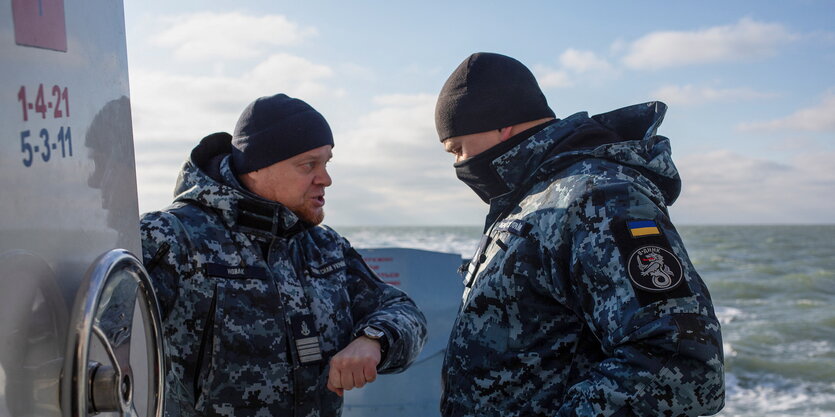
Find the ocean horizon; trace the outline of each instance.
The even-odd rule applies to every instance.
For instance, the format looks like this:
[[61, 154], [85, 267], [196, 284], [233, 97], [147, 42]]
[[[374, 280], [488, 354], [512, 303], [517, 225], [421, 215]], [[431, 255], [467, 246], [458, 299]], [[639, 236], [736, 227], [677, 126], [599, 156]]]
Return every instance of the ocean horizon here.
[[[729, 417], [778, 416], [795, 417], [835, 417], [835, 272], [835, 224], [784, 224], [776, 225], [677, 225], [693, 264], [709, 288], [722, 329], [726, 377], [726, 407], [716, 416]], [[482, 226], [336, 226], [336, 230], [358, 248], [405, 247], [460, 254], [464, 258], [470, 257], [480, 237]]]

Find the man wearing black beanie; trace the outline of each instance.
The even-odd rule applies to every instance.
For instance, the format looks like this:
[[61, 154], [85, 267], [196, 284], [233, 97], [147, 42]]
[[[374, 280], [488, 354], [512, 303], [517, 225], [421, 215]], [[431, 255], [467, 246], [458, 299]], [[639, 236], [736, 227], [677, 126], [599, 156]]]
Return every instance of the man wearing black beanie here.
[[378, 373], [402, 372], [417, 357], [426, 339], [426, 319], [406, 294], [379, 279], [345, 238], [322, 224], [325, 188], [332, 184], [326, 168], [335, 141], [324, 117], [304, 101], [281, 94], [259, 98], [245, 108], [232, 134], [216, 133], [203, 138], [181, 170], [172, 206], [143, 215], [141, 221], [143, 258], [161, 306], [167, 358], [165, 404], [166, 416], [339, 416], [343, 392], [374, 381]]
[[589, 117], [585, 111], [557, 120], [532, 74], [519, 60], [493, 53], [475, 53], [462, 62], [444, 84], [437, 101], [435, 118], [438, 135], [446, 151], [454, 154], [456, 175], [490, 206], [480, 244], [468, 266], [462, 304], [448, 343], [443, 369], [441, 410], [444, 417], [483, 416], [692, 416], [714, 414], [724, 405], [723, 351], [720, 329], [707, 288], [690, 261], [666, 208], [679, 196], [681, 181], [670, 155], [669, 139], [656, 134], [667, 107], [661, 102], [644, 103]]

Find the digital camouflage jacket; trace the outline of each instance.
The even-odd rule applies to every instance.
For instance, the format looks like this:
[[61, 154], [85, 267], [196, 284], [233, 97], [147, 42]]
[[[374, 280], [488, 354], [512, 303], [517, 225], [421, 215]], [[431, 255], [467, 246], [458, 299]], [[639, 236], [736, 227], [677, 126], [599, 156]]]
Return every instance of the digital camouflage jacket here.
[[145, 214], [141, 220], [144, 260], [161, 305], [165, 346], [167, 353], [165, 405], [167, 416], [340, 416], [342, 399], [326, 389], [329, 359], [348, 344], [359, 330], [371, 324], [385, 331], [388, 348], [378, 369], [382, 373], [401, 372], [417, 357], [426, 339], [425, 318], [406, 294], [380, 280], [344, 238], [325, 226], [308, 227], [283, 205], [262, 199], [241, 188], [228, 165], [231, 136], [225, 133], [208, 136], [194, 150], [181, 171], [175, 193], [175, 202], [164, 210]]
[[723, 356], [720, 329], [708, 290], [689, 260], [682, 241], [666, 211], [680, 193], [680, 181], [667, 138], [655, 134], [667, 107], [654, 101], [591, 117], [581, 112], [547, 126], [493, 160], [493, 169], [512, 191], [491, 200], [483, 240], [469, 265], [460, 312], [451, 334], [445, 358], [441, 407], [444, 416], [692, 416], [717, 413], [724, 404]]

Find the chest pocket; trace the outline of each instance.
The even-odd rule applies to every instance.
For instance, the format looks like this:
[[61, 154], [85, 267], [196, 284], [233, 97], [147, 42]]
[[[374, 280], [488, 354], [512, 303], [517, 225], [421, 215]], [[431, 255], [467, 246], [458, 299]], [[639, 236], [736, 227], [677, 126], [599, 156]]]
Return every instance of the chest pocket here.
[[502, 294], [506, 297], [503, 310], [506, 314], [508, 334], [507, 349], [513, 352], [523, 352], [546, 345], [546, 337], [553, 326], [552, 319], [561, 316], [563, 307], [554, 299], [548, 272], [547, 257], [543, 257], [543, 249], [537, 233], [530, 233], [529, 223], [515, 223], [515, 227], [499, 228], [494, 239], [497, 250], [496, 272], [501, 279]]
[[199, 369], [194, 382], [196, 403], [195, 408], [206, 415], [216, 414], [215, 406], [230, 402], [234, 407], [247, 408], [275, 394], [274, 390], [290, 392], [292, 386], [289, 378], [291, 371], [281, 301], [266, 271], [260, 268], [231, 266], [216, 264], [205, 264], [205, 276], [212, 282], [214, 291], [201, 344]]
[[345, 257], [323, 257], [318, 259], [308, 260], [305, 272], [313, 306], [313, 312], [316, 317], [321, 337], [322, 347], [327, 358], [349, 343], [354, 323], [351, 311], [351, 301], [348, 289], [349, 285], [347, 263]]

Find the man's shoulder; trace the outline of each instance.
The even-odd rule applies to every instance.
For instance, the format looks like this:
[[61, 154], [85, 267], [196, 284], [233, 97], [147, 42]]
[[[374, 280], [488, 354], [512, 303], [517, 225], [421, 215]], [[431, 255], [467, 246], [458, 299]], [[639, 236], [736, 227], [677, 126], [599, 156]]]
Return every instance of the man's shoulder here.
[[528, 193], [531, 196], [539, 196], [541, 205], [556, 204], [560, 206], [588, 198], [598, 190], [607, 189], [623, 189], [632, 182], [632, 178], [624, 174], [617, 165], [609, 161], [593, 158], [587, 158], [575, 162], [568, 166], [544, 176], [531, 189]]
[[171, 205], [161, 210], [153, 211], [142, 214], [140, 218], [140, 229], [144, 239], [156, 236], [175, 238], [180, 235], [198, 233], [202, 230], [217, 224], [221, 220], [212, 218], [214, 215], [195, 204], [187, 202], [176, 202]]
[[323, 224], [319, 224], [307, 230], [307, 234], [312, 243], [319, 247], [330, 248], [342, 247], [346, 241], [341, 235], [332, 228]]
[[626, 210], [630, 201], [644, 201], [648, 191], [636, 183], [637, 179], [627, 175], [617, 175], [617, 167], [605, 161], [591, 159], [578, 162], [543, 179], [529, 190], [526, 197], [518, 204], [520, 211], [527, 219], [549, 233], [577, 224], [582, 219], [589, 220], [599, 218], [602, 213], [597, 208], [608, 207], [606, 214], [612, 214], [611, 210], [618, 211]]
[[158, 221], [173, 221], [175, 220], [185, 224], [192, 222], [205, 222], [207, 216], [213, 216], [212, 210], [206, 210], [201, 206], [189, 201], [175, 201], [174, 203], [160, 210], [148, 212], [141, 215], [139, 224], [143, 225], [149, 222]]

